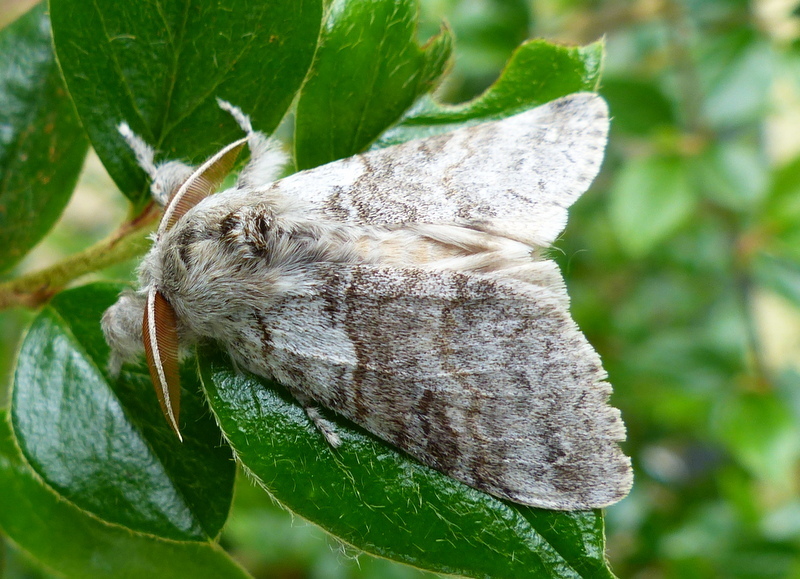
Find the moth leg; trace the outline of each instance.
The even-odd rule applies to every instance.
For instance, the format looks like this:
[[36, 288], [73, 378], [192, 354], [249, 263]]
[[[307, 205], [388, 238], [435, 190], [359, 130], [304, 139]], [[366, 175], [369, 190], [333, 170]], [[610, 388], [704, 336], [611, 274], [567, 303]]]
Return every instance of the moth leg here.
[[336, 428], [334, 424], [320, 413], [319, 408], [309, 397], [293, 389], [292, 392], [293, 395], [303, 407], [308, 417], [325, 438], [331, 447], [336, 448], [341, 445], [341, 440], [339, 436], [336, 432]]
[[239, 187], [252, 187], [269, 183], [277, 179], [288, 160], [287, 155], [281, 150], [279, 142], [266, 136], [262, 133], [253, 129], [250, 119], [241, 109], [224, 100], [217, 98], [218, 105], [224, 110], [231, 114], [237, 123], [247, 135], [248, 143], [251, 153], [251, 158], [240, 174], [238, 182]]
[[337, 449], [341, 444], [341, 440], [335, 429], [335, 425], [330, 421], [322, 416], [317, 406], [307, 406], [304, 408], [307, 415], [312, 421], [316, 427], [322, 434], [325, 438], [330, 446]]
[[108, 308], [102, 318], [101, 325], [107, 342], [111, 350], [108, 365], [109, 374], [115, 379], [119, 376], [123, 363], [137, 360], [143, 352], [142, 323], [144, 312], [144, 299], [142, 295], [127, 291], [123, 293], [115, 304]]

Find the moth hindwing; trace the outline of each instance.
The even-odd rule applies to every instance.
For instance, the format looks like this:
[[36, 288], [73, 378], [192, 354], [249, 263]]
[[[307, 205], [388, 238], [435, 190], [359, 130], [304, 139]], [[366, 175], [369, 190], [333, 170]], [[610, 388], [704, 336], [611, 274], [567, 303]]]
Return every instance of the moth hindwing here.
[[[568, 207], [586, 190], [600, 169], [608, 128], [608, 108], [597, 94], [577, 93], [510, 117], [362, 154], [273, 181], [283, 160], [279, 147], [251, 127], [248, 117], [230, 104], [221, 102], [248, 134], [194, 172], [149, 164], [146, 146], [127, 136], [154, 179], [154, 194], [176, 183], [153, 247], [141, 263], [139, 292], [125, 295], [104, 316], [104, 330], [117, 359], [130, 358], [148, 341], [163, 409], [177, 432], [177, 391], [163, 356], [178, 352], [158, 333], [162, 322], [184, 347], [203, 339], [213, 339], [228, 352], [235, 366], [286, 384], [332, 446], [340, 443], [335, 427], [317, 410], [319, 405], [335, 411], [430, 466], [482, 491], [522, 504], [566, 510], [608, 506], [628, 494], [632, 481], [630, 462], [617, 445], [626, 435], [619, 411], [607, 404], [611, 391], [598, 356], [570, 317], [568, 296], [558, 266], [546, 257], [546, 249], [565, 227]], [[233, 188], [206, 198], [232, 164], [231, 155], [247, 141], [252, 155]], [[144, 331], [126, 320], [145, 319]]]

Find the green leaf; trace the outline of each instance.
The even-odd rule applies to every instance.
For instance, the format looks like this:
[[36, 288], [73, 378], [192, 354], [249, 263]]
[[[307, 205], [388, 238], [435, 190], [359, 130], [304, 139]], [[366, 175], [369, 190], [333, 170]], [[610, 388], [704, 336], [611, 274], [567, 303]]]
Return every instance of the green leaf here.
[[245, 578], [250, 576], [214, 543], [184, 543], [164, 540], [140, 534], [102, 522], [64, 500], [44, 484], [25, 462], [14, 442], [5, 411], [0, 410], [0, 489], [0, 529], [18, 545], [42, 564], [57, 570], [66, 577], [84, 578], [93, 577], [139, 579], [151, 579], [155, 577], [191, 577], [195, 579], [210, 579]]
[[34, 320], [22, 344], [16, 368], [12, 400], [13, 425], [20, 448], [34, 469], [59, 495], [104, 520], [165, 538], [204, 541], [219, 534], [230, 506], [235, 470], [229, 447], [220, 443], [220, 434], [203, 402], [194, 368], [183, 374], [183, 426], [186, 442], [181, 445], [164, 421], [147, 370], [141, 366], [124, 367], [120, 379], [113, 380], [106, 370], [109, 351], [99, 325], [104, 310], [114, 302], [122, 286], [115, 284], [95, 284], [60, 293]]
[[115, 127], [125, 120], [134, 131], [159, 150], [165, 158], [199, 161], [242, 134], [230, 116], [217, 107], [216, 97], [228, 100], [250, 115], [257, 129], [270, 133], [279, 124], [305, 76], [315, 49], [322, 15], [322, 0], [272, 0], [265, 2], [230, 0], [191, 2], [187, 0], [157, 0], [150, 2], [52, 0], [50, 4], [56, 51], [78, 113], [101, 160], [122, 191], [136, 203], [145, 200], [144, 175]]
[[431, 97], [424, 97], [409, 111], [398, 125], [385, 133], [375, 146], [382, 147], [452, 130], [465, 122], [506, 117], [572, 93], [584, 91], [595, 91], [599, 82], [604, 46], [601, 41], [582, 47], [567, 47], [555, 45], [541, 40], [531, 40], [521, 45], [514, 53], [497, 80], [483, 94], [469, 102], [458, 105], [448, 105], [437, 102]]
[[497, 73], [520, 44], [527, 40], [535, 26], [532, 6], [528, 0], [484, 0], [480, 2], [464, 2], [460, 0], [421, 1], [421, 37], [434, 34], [439, 24], [445, 19], [454, 32], [457, 39], [454, 63], [441, 90], [437, 90], [437, 95], [445, 95], [446, 102], [459, 102], [469, 99], [483, 91], [495, 80]]
[[271, 495], [290, 510], [315, 523], [347, 543], [366, 552], [433, 571], [475, 577], [512, 578], [541, 577], [612, 577], [605, 563], [602, 517], [599, 511], [563, 512], [540, 510], [504, 502], [462, 484], [424, 466], [344, 420], [333, 417], [343, 444], [336, 450], [331, 449], [306, 416], [302, 408], [285, 393], [276, 391], [272, 383], [235, 372], [221, 355], [208, 349], [200, 355], [202, 379], [213, 411], [239, 459]]
[[397, 121], [419, 96], [430, 91], [438, 82], [448, 63], [452, 47], [452, 36], [446, 27], [423, 47], [418, 46], [416, 39], [418, 0], [382, 0], [367, 2], [360, 0], [336, 0], [332, 6], [308, 80], [302, 90], [297, 109], [295, 136], [295, 155], [298, 169], [305, 169], [350, 156], [363, 150], [388, 126]]
[[61, 214], [72, 193], [86, 153], [88, 144], [66, 91], [53, 53], [49, 18], [46, 12], [46, 3], [42, 2], [18, 20], [0, 32], [0, 124], [3, 128], [0, 134], [0, 272], [14, 265], [45, 236]]
[[297, 517], [275, 502], [264, 490], [248, 477], [240, 476], [237, 481], [231, 514], [225, 527], [221, 541], [229, 551], [236, 553], [236, 558], [247, 562], [248, 569], [257, 569], [260, 577], [266, 578], [291, 576], [300, 578], [379, 579], [443, 579], [440, 575], [425, 572], [407, 567], [386, 559], [374, 557], [347, 547], [314, 524]]
[[619, 172], [611, 189], [609, 207], [611, 221], [620, 244], [632, 257], [642, 257], [673, 233], [691, 214], [696, 203], [686, 164], [680, 158], [646, 157], [630, 160]]

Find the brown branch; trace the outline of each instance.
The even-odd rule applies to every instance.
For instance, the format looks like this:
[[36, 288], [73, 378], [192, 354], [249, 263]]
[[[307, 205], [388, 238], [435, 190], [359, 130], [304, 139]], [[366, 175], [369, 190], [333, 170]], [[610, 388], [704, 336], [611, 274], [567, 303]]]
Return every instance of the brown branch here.
[[147, 238], [158, 216], [158, 209], [152, 203], [137, 217], [125, 223], [108, 237], [83, 251], [49, 267], [0, 284], [0, 311], [13, 307], [23, 307], [34, 308], [45, 302], [71, 282], [85, 275], [145, 253], [150, 244]]

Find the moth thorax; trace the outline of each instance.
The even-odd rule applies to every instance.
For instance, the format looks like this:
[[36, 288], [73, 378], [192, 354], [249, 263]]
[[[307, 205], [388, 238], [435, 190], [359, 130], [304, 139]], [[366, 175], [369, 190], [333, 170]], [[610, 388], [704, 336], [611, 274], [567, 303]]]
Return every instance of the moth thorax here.
[[276, 237], [274, 209], [270, 205], [259, 203], [254, 205], [243, 206], [231, 212], [221, 220], [219, 228], [221, 237], [260, 247], [267, 247], [270, 243], [270, 238]]

